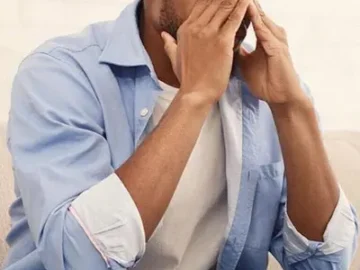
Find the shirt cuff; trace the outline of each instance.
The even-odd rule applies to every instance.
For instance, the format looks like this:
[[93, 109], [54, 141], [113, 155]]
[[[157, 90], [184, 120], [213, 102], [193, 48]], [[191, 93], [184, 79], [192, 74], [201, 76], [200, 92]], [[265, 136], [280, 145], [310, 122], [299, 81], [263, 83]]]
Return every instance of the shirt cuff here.
[[70, 210], [85, 232], [95, 247], [109, 264], [109, 258], [115, 261], [125, 268], [132, 267], [144, 254], [146, 241], [144, 229], [140, 214], [131, 196], [122, 182], [115, 173], [83, 193], [72, 202]]
[[353, 239], [356, 232], [355, 223], [355, 218], [352, 212], [350, 204], [342, 189], [340, 187], [340, 193], [339, 200], [332, 217], [328, 224], [323, 236], [324, 242], [317, 242], [309, 240], [306, 237], [299, 233], [291, 221], [286, 210], [285, 213], [284, 240], [284, 246], [286, 251], [290, 256], [299, 254], [309, 250], [310, 247], [315, 248], [320, 251], [325, 255], [332, 254], [342, 250], [352, 244]]

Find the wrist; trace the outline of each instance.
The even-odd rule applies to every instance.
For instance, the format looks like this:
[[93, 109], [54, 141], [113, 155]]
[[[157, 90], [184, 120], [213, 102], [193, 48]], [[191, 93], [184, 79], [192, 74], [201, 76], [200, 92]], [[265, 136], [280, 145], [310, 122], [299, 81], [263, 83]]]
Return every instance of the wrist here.
[[291, 118], [295, 115], [301, 114], [302, 115], [306, 115], [313, 114], [315, 111], [312, 101], [308, 97], [304, 95], [305, 96], [294, 100], [282, 103], [275, 103], [269, 104], [269, 106], [271, 110], [275, 120], [282, 119], [287, 119]]
[[189, 92], [183, 91], [180, 88], [179, 94], [178, 92], [177, 98], [182, 105], [187, 107], [188, 108], [192, 108], [196, 110], [206, 110], [212, 107], [216, 102], [216, 100], [212, 98], [208, 95], [206, 95], [198, 91]]
[[180, 113], [183, 117], [187, 117], [191, 120], [196, 122], [196, 119], [205, 119], [209, 113], [213, 106], [213, 103], [212, 103], [197, 93], [184, 93], [179, 91], [172, 103], [170, 106]]

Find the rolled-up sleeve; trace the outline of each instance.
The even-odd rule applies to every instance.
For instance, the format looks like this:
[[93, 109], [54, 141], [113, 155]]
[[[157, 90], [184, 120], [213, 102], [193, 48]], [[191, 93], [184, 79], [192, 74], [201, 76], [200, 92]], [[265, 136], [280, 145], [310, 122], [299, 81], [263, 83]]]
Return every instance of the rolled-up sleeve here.
[[[104, 259], [111, 258], [125, 266], [130, 267], [138, 260], [145, 250], [145, 233], [140, 215], [130, 195], [116, 174], [112, 174], [103, 181], [83, 193], [73, 201], [70, 210], [73, 214], [99, 252], [100, 252]], [[118, 236], [127, 236], [126, 241]]]
[[145, 251], [145, 236], [140, 215], [130, 195], [121, 181], [114, 172], [111, 160], [110, 150], [104, 134], [101, 106], [88, 80], [80, 68], [67, 57], [62, 58], [44, 53], [34, 53], [23, 62], [13, 84], [11, 109], [9, 121], [9, 148], [13, 158], [14, 175], [24, 207], [26, 216], [39, 256], [46, 269], [62, 270], [67, 269], [123, 269], [133, 266]]
[[350, 205], [343, 191], [341, 189], [338, 203], [323, 235], [323, 242], [316, 242], [309, 240], [298, 231], [291, 221], [285, 210], [284, 235], [284, 245], [287, 255], [291, 257], [307, 252], [309, 254], [315, 251], [321, 252], [325, 255], [334, 254], [348, 247], [350, 242], [352, 244], [356, 231], [355, 218]]
[[[349, 202], [341, 187], [339, 199], [332, 216], [325, 230], [323, 237], [323, 242], [318, 242], [309, 240], [298, 231], [290, 219], [287, 213], [287, 191], [286, 178], [284, 178], [284, 182], [282, 194], [278, 212], [278, 216], [273, 235], [270, 247], [270, 251], [285, 270], [336, 270], [349, 269], [357, 247], [358, 236], [359, 232], [358, 224], [358, 220], [355, 209]], [[313, 100], [309, 88], [304, 82], [300, 80], [303, 91]], [[320, 120], [318, 115], [319, 126], [321, 127]]]
[[284, 269], [290, 270], [294, 269], [305, 270], [316, 270], [320, 269], [324, 270], [345, 269], [349, 268], [357, 245], [358, 227], [357, 219], [355, 211], [348, 201], [342, 189], [340, 187], [340, 194], [338, 203], [323, 235], [323, 242], [318, 242], [309, 240], [298, 231], [291, 221], [286, 210], [286, 187], [283, 193], [282, 203], [279, 212], [279, 216], [270, 249], [275, 258], [281, 263]]

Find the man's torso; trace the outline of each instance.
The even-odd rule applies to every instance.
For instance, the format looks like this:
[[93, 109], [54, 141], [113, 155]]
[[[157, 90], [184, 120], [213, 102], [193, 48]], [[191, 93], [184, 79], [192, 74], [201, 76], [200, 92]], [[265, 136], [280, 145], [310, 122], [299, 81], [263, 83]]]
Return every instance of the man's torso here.
[[[220, 102], [220, 110], [225, 149], [225, 166], [228, 206], [228, 221], [224, 235], [226, 239], [221, 251], [219, 265], [220, 269], [235, 269], [241, 256], [242, 265], [251, 265], [261, 270], [265, 267], [270, 243], [275, 226], [283, 188], [283, 167], [273, 120], [267, 105], [251, 96], [239, 78], [233, 78], [226, 93]], [[144, 54], [143, 48], [133, 47], [131, 40], [126, 44], [113, 41], [113, 32], [117, 32], [117, 38], [127, 38], [128, 31], [138, 31], [127, 26], [110, 22], [92, 25], [79, 35], [59, 38], [46, 43], [34, 52], [34, 54], [47, 54], [62, 61], [78, 70], [78, 76], [85, 76], [89, 83], [88, 93], [97, 105], [93, 110], [96, 120], [103, 129], [103, 135], [108, 142], [112, 168], [117, 168], [130, 157], [146, 133], [146, 128], [153, 112], [157, 98], [161, 90], [150, 64], [144, 65], [149, 59]], [[13, 247], [10, 253], [10, 261], [21, 256], [34, 265], [33, 269], [39, 269], [41, 263], [31, 238], [20, 196], [12, 207], [11, 212], [13, 223], [13, 229], [8, 239]], [[75, 89], [68, 98], [74, 100], [78, 99]], [[79, 108], [87, 105], [77, 100]], [[27, 245], [19, 245], [23, 241]], [[21, 195], [17, 189], [17, 195]]]

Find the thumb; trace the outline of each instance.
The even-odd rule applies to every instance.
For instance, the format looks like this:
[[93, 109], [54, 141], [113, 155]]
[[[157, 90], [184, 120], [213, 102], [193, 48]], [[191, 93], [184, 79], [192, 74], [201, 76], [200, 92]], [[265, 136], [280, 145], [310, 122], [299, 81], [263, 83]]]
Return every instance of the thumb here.
[[166, 32], [162, 32], [161, 35], [162, 38], [164, 42], [164, 47], [165, 51], [169, 58], [174, 68], [176, 67], [177, 51], [177, 46], [176, 41], [171, 35]]

